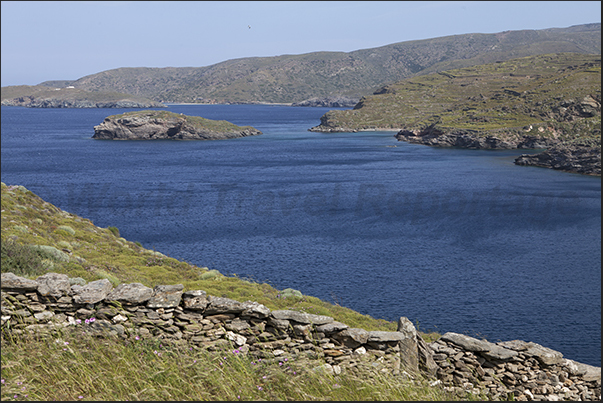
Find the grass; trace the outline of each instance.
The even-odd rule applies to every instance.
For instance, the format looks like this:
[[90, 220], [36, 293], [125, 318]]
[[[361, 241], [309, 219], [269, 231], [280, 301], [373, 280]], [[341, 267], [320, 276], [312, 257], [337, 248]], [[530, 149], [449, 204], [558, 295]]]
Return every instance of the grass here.
[[[302, 401], [317, 400], [354, 401], [375, 400], [392, 401], [429, 400], [460, 400], [439, 388], [431, 387], [426, 380], [416, 377], [412, 379], [383, 372], [368, 356], [360, 371], [342, 371], [340, 375], [325, 371], [321, 362], [281, 356], [276, 359], [263, 359], [244, 354], [231, 347], [218, 351], [210, 351], [186, 345], [167, 344], [157, 340], [135, 340], [99, 339], [80, 331], [87, 324], [80, 324], [78, 330], [51, 333], [43, 337], [30, 335], [18, 338], [2, 338], [1, 400], [59, 400], [66, 401], [89, 400], [168, 400], [172, 401], [193, 400], [241, 401], [284, 400]], [[463, 400], [478, 400], [476, 396], [464, 396]]]
[[[64, 329], [43, 335], [22, 335], [17, 338], [2, 333], [2, 400], [313, 400], [448, 400], [460, 398], [447, 395], [443, 390], [429, 386], [426, 380], [417, 378], [413, 381], [404, 377], [381, 372], [376, 360], [358, 366], [356, 371], [343, 371], [339, 376], [315, 369], [324, 365], [322, 358], [301, 360], [259, 361], [255, 357], [233, 354], [234, 349], [208, 351], [175, 344], [168, 345], [149, 340], [98, 339], [81, 332], [82, 327], [77, 327], [75, 332]], [[225, 297], [240, 301], [254, 300], [273, 310], [288, 309], [331, 317], [350, 326], [372, 330], [396, 331], [396, 323], [370, 317], [344, 307], [326, 302], [293, 289], [279, 290], [268, 284], [223, 274], [218, 271], [180, 261], [120, 237], [118, 228], [97, 228], [90, 220], [62, 211], [21, 186], [9, 186], [1, 183], [2, 207], [2, 271], [34, 279], [50, 270], [91, 281], [107, 277], [113, 284], [139, 282], [150, 287], [165, 284], [183, 284], [186, 290], [204, 290], [210, 295]], [[440, 337], [437, 333], [421, 334], [428, 342]]]
[[[601, 100], [601, 55], [584, 55], [567, 53], [534, 56], [429, 74], [408, 79], [389, 85], [374, 95], [363, 98], [354, 110], [340, 110], [330, 111], [321, 118], [321, 126], [327, 128], [342, 128], [346, 130], [387, 129], [419, 130], [434, 123], [444, 129], [466, 129], [478, 131], [483, 136], [491, 135], [524, 136], [526, 126], [534, 125], [534, 135], [554, 136], [564, 140], [600, 135], [601, 121], [600, 111], [592, 117], [565, 117], [565, 111], [574, 107], [587, 97]], [[536, 130], [541, 126], [548, 129], [542, 134]]]

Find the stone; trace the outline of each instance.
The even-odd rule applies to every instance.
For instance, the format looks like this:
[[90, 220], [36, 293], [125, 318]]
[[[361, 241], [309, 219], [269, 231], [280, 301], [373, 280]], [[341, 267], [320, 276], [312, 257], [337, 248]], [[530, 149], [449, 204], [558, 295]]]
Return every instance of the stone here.
[[264, 318], [268, 317], [271, 313], [270, 309], [263, 305], [253, 301], [247, 301], [243, 303], [244, 309], [241, 314], [244, 316], [248, 316], [256, 318]]
[[48, 273], [40, 276], [35, 280], [38, 282], [38, 293], [43, 296], [49, 296], [57, 298], [68, 295], [71, 289], [71, 285], [68, 276], [64, 274], [52, 273]]
[[524, 354], [535, 357], [538, 361], [545, 365], [554, 365], [559, 364], [563, 362], [563, 354], [559, 352], [542, 346], [536, 343], [531, 342], [527, 344], [527, 349]]
[[73, 296], [73, 301], [77, 304], [95, 304], [105, 299], [113, 289], [111, 282], [107, 279], [101, 279], [99, 280], [93, 281], [83, 286], [73, 285], [71, 289]]
[[154, 288], [153, 293], [146, 306], [149, 308], [173, 308], [179, 306], [183, 292], [183, 287], [182, 283], [177, 285], [159, 285]]
[[186, 309], [203, 311], [209, 303], [206, 292], [201, 290], [194, 290], [182, 293], [183, 307]]
[[205, 309], [205, 315], [226, 314], [238, 314], [242, 313], [245, 309], [245, 305], [238, 301], [227, 298], [210, 296], [209, 299], [209, 303]]
[[349, 328], [345, 329], [334, 335], [334, 338], [342, 343], [347, 347], [355, 349], [368, 342], [369, 332], [363, 329], [357, 328]]
[[322, 325], [320, 325], [316, 327], [317, 331], [327, 334], [330, 334], [338, 332], [345, 329], [349, 328], [349, 326], [340, 322], [335, 321]]
[[464, 335], [456, 333], [449, 332], [442, 335], [440, 339], [445, 341], [450, 342], [468, 351], [476, 352], [480, 352], [489, 351], [490, 347], [488, 342], [483, 341]]
[[119, 284], [114, 290], [109, 293], [105, 299], [109, 301], [116, 301], [131, 304], [140, 304], [149, 300], [153, 294], [153, 289], [147, 287], [140, 283], [133, 283], [129, 284]]
[[37, 281], [28, 279], [21, 277], [17, 276], [13, 273], [1, 273], [1, 288], [5, 289], [24, 290], [22, 291], [31, 290], [37, 290], [38, 286]]
[[299, 323], [304, 324], [308, 324], [321, 325], [333, 322], [335, 320], [331, 317], [321, 315], [317, 315], [309, 314], [301, 312], [289, 310], [278, 310], [272, 312], [272, 316], [277, 319], [292, 320]]

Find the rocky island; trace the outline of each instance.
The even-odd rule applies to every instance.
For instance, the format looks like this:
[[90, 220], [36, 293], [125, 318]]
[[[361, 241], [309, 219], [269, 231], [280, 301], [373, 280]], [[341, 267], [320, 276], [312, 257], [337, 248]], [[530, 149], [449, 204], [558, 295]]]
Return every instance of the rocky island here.
[[397, 130], [396, 138], [401, 141], [433, 146], [478, 149], [550, 149], [548, 153], [517, 158], [516, 164], [541, 166], [573, 172], [600, 175], [601, 101], [601, 55], [584, 55], [563, 53], [535, 56], [430, 74], [405, 80], [383, 87], [371, 96], [362, 98], [353, 110], [333, 110], [322, 116], [320, 125], [308, 130], [319, 132], [352, 132], [366, 130]]
[[159, 140], [163, 139], [178, 140], [208, 140], [229, 139], [262, 134], [262, 132], [250, 126], [241, 127], [226, 121], [209, 120], [201, 117], [184, 115], [165, 111], [146, 110], [126, 113], [107, 117], [101, 124], [94, 127], [95, 132], [93, 136], [94, 139], [129, 140]]

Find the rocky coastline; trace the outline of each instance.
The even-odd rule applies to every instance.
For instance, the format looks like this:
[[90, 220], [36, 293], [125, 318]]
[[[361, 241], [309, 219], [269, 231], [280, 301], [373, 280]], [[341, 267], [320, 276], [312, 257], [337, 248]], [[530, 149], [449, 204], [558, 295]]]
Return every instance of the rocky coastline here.
[[326, 97], [322, 98], [316, 97], [312, 98], [299, 102], [292, 103], [291, 106], [302, 107], [317, 107], [352, 108], [359, 102], [360, 98], [345, 97], [341, 96], [342, 97]]
[[161, 111], [143, 111], [141, 112], [132, 112], [120, 115], [113, 115], [108, 117], [100, 124], [94, 127], [93, 139], [128, 140], [210, 140], [229, 139], [263, 134], [262, 132], [250, 126], [241, 127], [225, 121], [217, 121], [191, 116]]
[[40, 97], [28, 96], [26, 97], [20, 97], [12, 99], [5, 99], [1, 101], [1, 106], [18, 106], [32, 108], [134, 108], [138, 109], [147, 108], [164, 108], [166, 106], [158, 102], [151, 101], [147, 102], [137, 101], [127, 99], [111, 101], [95, 101], [83, 99], [44, 98]]
[[545, 151], [535, 154], [523, 154], [515, 159], [515, 164], [526, 166], [536, 166], [560, 170], [568, 172], [597, 176], [601, 176], [601, 155], [600, 136], [598, 141], [576, 141], [567, 143], [552, 137], [542, 137], [531, 135], [520, 135], [516, 133], [508, 133], [502, 136], [484, 134], [476, 131], [459, 129], [449, 131], [438, 129], [434, 125], [421, 130], [401, 130], [394, 136], [400, 141], [439, 147], [455, 147], [469, 149], [545, 149]]
[[352, 328], [329, 317], [290, 310], [272, 310], [254, 301], [245, 302], [209, 295], [203, 290], [185, 290], [182, 284], [147, 287], [139, 283], [113, 285], [107, 278], [87, 283], [83, 278], [69, 278], [66, 274], [48, 273], [33, 280], [2, 272], [1, 286], [2, 318], [2, 332], [15, 337], [26, 334], [42, 334], [57, 329], [73, 330], [103, 337], [113, 337], [129, 340], [156, 338], [165, 343], [184, 343], [215, 351], [236, 349], [239, 353], [266, 360], [305, 360], [310, 368], [319, 368], [332, 374], [350, 371], [368, 374], [373, 370], [413, 379], [417, 377], [427, 378], [431, 385], [463, 397], [469, 394], [488, 400], [551, 401], [568, 400], [601, 400], [601, 368], [563, 358], [563, 354], [535, 343], [518, 340], [494, 343], [451, 332], [430, 343], [425, 342], [409, 319], [401, 316], [396, 331], [369, 331], [359, 328]]
[[516, 165], [532, 166], [563, 170], [563, 171], [596, 176], [601, 176], [601, 146], [594, 146], [586, 144], [559, 144], [548, 149], [542, 153], [534, 154], [523, 154], [514, 160]]

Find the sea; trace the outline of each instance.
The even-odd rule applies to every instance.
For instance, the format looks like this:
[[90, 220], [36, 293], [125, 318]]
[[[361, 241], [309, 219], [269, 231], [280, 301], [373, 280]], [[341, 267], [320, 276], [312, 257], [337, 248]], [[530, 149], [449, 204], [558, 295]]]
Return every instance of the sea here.
[[329, 109], [270, 105], [167, 105], [169, 111], [256, 127], [263, 135], [226, 140], [202, 141], [117, 141], [92, 139], [94, 128], [108, 116], [132, 109], [32, 109], [20, 107], [1, 107], [1, 180], [8, 185], [22, 185], [59, 208], [92, 220], [99, 227], [116, 226], [124, 238], [173, 257], [232, 276], [269, 284], [280, 290], [290, 288], [377, 318], [394, 321], [405, 315], [420, 331], [454, 332], [492, 341], [525, 340], [562, 352], [565, 358], [596, 366], [601, 366], [601, 178], [514, 164], [514, 157], [537, 150], [471, 150], [433, 147], [397, 142], [392, 131], [344, 133], [317, 133], [309, 131]]

